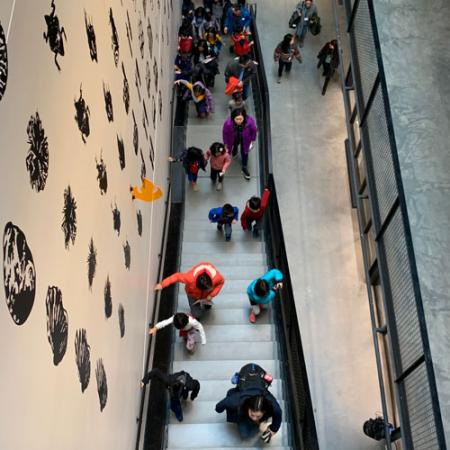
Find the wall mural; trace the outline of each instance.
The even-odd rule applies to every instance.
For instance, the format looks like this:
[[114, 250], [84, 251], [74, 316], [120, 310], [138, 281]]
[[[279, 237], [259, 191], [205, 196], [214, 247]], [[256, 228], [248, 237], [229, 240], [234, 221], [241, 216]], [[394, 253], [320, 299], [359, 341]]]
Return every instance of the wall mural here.
[[106, 166], [102, 157], [102, 154], [100, 154], [100, 159], [99, 161], [96, 157], [95, 159], [97, 172], [97, 178], [101, 195], [103, 195], [107, 193], [108, 184]]
[[146, 106], [145, 107], [145, 102], [143, 99], [143, 110], [142, 123], [147, 141], [149, 139], [147, 127], [149, 123]]
[[48, 174], [49, 160], [48, 143], [38, 112], [36, 112], [36, 115], [31, 117], [28, 123], [27, 130], [29, 148], [26, 159], [26, 167], [29, 174], [31, 187], [38, 192], [44, 190]]
[[97, 360], [96, 368], [96, 372], [97, 390], [99, 398], [100, 406], [100, 411], [102, 412], [106, 405], [108, 396], [108, 391], [106, 374], [103, 363], [103, 361], [101, 358]]
[[54, 54], [54, 60], [55, 64], [59, 71], [62, 70], [57, 60], [58, 55], [64, 56], [65, 54], [63, 36], [66, 41], [67, 37], [65, 32], [64, 27], [60, 27], [59, 18], [55, 14], [56, 7], [54, 0], [52, 0], [51, 4], [52, 12], [48, 15], [44, 15], [45, 21], [47, 25], [47, 32], [44, 32], [43, 35], [45, 42], [49, 44], [50, 49]]
[[7, 48], [6, 39], [3, 28], [0, 21], [0, 100], [1, 100], [6, 90], [7, 81], [8, 75], [8, 61]]
[[123, 338], [125, 334], [125, 321], [124, 308], [122, 304], [119, 304], [118, 311], [119, 323], [120, 337]]
[[112, 314], [112, 302], [111, 287], [111, 283], [109, 279], [109, 275], [107, 275], [107, 278], [105, 283], [104, 292], [104, 307], [105, 317], [108, 319]]
[[138, 128], [135, 117], [134, 110], [132, 110], [133, 126], [133, 143], [134, 151], [136, 155], [138, 154], [139, 142], [139, 137]]
[[151, 71], [150, 66], [148, 60], [146, 63], [146, 74], [145, 79], [146, 81], [147, 95], [149, 99], [151, 95]]
[[158, 186], [157, 186], [150, 180], [146, 178], [142, 178], [142, 185], [140, 189], [138, 186], [131, 186], [130, 189], [132, 200], [141, 200], [147, 202], [151, 202], [156, 200], [162, 197], [163, 195], [162, 189]]
[[94, 245], [93, 238], [91, 238], [89, 245], [89, 251], [87, 260], [88, 266], [88, 278], [89, 286], [90, 290], [92, 290], [92, 286], [96, 271], [97, 261], [96, 256], [97, 258], [97, 251]]
[[81, 391], [84, 392], [88, 386], [90, 378], [90, 372], [91, 368], [90, 361], [90, 347], [87, 341], [86, 333], [86, 329], [77, 329], [75, 337], [75, 359], [78, 370], [79, 381], [81, 386]]
[[133, 39], [132, 34], [132, 29], [129, 14], [127, 9], [127, 18], [126, 27], [127, 39], [129, 44], [129, 48], [131, 57], [133, 57], [132, 42]]
[[119, 60], [119, 39], [118, 34], [115, 23], [114, 21], [112, 8], [110, 8], [109, 11], [109, 21], [111, 28], [111, 44], [113, 52], [113, 57], [116, 68], [117, 67]]
[[136, 58], [135, 63], [136, 61], [135, 70], [135, 84], [138, 95], [139, 103], [141, 100], [141, 95], [140, 91], [141, 81], [140, 73], [138, 63]]
[[103, 89], [105, 105], [105, 108], [108, 121], [111, 122], [114, 120], [113, 110], [112, 97], [109, 88], [110, 87], [103, 82]]
[[140, 149], [141, 165], [141, 178], [145, 178], [146, 176], [146, 166], [144, 158], [142, 151], [142, 149]]
[[117, 141], [119, 157], [119, 162], [121, 170], [124, 170], [126, 164], [125, 161], [125, 148], [124, 143], [122, 138], [119, 138], [118, 134], [117, 137]]
[[153, 58], [153, 35], [151, 23], [149, 18], [148, 20], [147, 23], [147, 29], [148, 45], [150, 60]]
[[158, 91], [158, 83], [159, 79], [158, 68], [158, 64], [156, 60], [156, 58], [154, 58], [153, 61], [153, 76], [155, 88], [155, 91]]
[[66, 353], [68, 337], [68, 317], [67, 312], [63, 307], [61, 290], [55, 286], [49, 286], [47, 291], [46, 302], [47, 324], [47, 336], [53, 355], [53, 363], [56, 367], [61, 361]]
[[3, 237], [3, 270], [5, 297], [7, 306], [10, 314], [15, 324], [22, 325], [28, 318], [34, 304], [36, 284], [36, 273], [32, 254], [27, 242], [25, 235], [22, 230], [11, 222], [8, 222], [5, 227]]
[[131, 248], [129, 243], [127, 239], [124, 245], [123, 243], [124, 256], [125, 266], [126, 270], [130, 270], [131, 262]]
[[163, 103], [161, 89], [158, 93], [158, 103], [159, 117], [159, 121], [162, 121], [163, 111]]
[[142, 60], [144, 57], [144, 48], [145, 44], [144, 33], [142, 18], [140, 17], [139, 16], [138, 27], [138, 35], [139, 47]]
[[151, 99], [152, 105], [152, 121], [153, 129], [156, 129], [156, 104], [155, 97], [153, 94]]
[[85, 24], [87, 36], [90, 55], [92, 61], [98, 62], [97, 52], [96, 37], [94, 28], [92, 23], [92, 19], [88, 17], [86, 12], [84, 9], [84, 14]]
[[149, 157], [152, 167], [153, 172], [154, 170], [155, 151], [154, 149], [153, 140], [151, 136], [150, 137], [149, 144], [150, 142], [149, 149]]
[[130, 96], [129, 85], [125, 70], [124, 63], [122, 62], [123, 82], [123, 100], [125, 108], [126, 113], [128, 114], [130, 101]]
[[75, 120], [81, 133], [81, 136], [84, 143], [86, 143], [86, 137], [88, 137], [90, 133], [90, 125], [89, 121], [90, 113], [89, 107], [87, 106], [82, 94], [82, 86], [80, 86], [80, 92], [79, 99], [74, 101], [75, 110], [76, 110]]
[[65, 246], [66, 249], [70, 249], [69, 248], [70, 241], [74, 245], [75, 240], [77, 232], [77, 216], [76, 214], [77, 204], [72, 194], [70, 184], [64, 191], [63, 221], [62, 222], [61, 227], [64, 234]]
[[138, 235], [141, 236], [142, 236], [142, 232], [143, 222], [141, 210], [138, 210], [137, 213], [137, 219]]
[[116, 205], [115, 203], [114, 208], [112, 206], [113, 222], [113, 227], [114, 231], [116, 231], [118, 236], [120, 235], [121, 223], [121, 216], [120, 211], [117, 207], [117, 203]]

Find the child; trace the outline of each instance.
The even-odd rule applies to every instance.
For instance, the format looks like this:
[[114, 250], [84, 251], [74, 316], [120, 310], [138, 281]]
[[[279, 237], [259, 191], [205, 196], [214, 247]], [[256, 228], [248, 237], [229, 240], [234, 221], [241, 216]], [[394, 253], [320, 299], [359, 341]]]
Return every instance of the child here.
[[192, 354], [195, 352], [196, 343], [198, 334], [199, 334], [202, 345], [206, 345], [206, 336], [202, 325], [195, 318], [184, 313], [177, 313], [168, 319], [159, 322], [149, 330], [149, 334], [154, 335], [161, 329], [171, 324], [173, 324], [175, 328], [179, 330], [179, 336], [184, 338], [187, 350]]
[[220, 35], [215, 28], [208, 28], [206, 32], [204, 37], [210, 50], [210, 51], [214, 53], [216, 57], [218, 57], [220, 53], [220, 51], [223, 45]]
[[232, 224], [237, 222], [239, 212], [237, 207], [233, 207], [232, 205], [227, 203], [223, 207], [213, 208], [210, 211], [208, 216], [210, 221], [213, 223], [217, 223], [217, 230], [221, 232], [224, 227], [225, 231], [225, 239], [228, 243], [231, 239], [232, 229]]
[[209, 114], [214, 112], [214, 103], [213, 98], [211, 93], [205, 86], [202, 82], [198, 81], [193, 84], [183, 79], [175, 80], [175, 84], [179, 85], [181, 84], [187, 87], [187, 90], [183, 97], [187, 100], [193, 99], [196, 109], [198, 118], [206, 118]]
[[216, 187], [216, 191], [221, 191], [223, 187], [223, 181], [224, 175], [231, 163], [231, 158], [229, 154], [226, 150], [224, 145], [218, 142], [214, 142], [206, 152], [205, 157], [207, 161], [210, 159], [210, 164], [211, 170], [210, 177], [212, 182], [216, 183], [217, 178], [218, 180]]
[[207, 163], [204, 157], [203, 152], [201, 149], [194, 147], [189, 147], [181, 153], [181, 155], [176, 158], [170, 157], [167, 159], [171, 162], [182, 162], [184, 168], [189, 180], [192, 184], [193, 191], [198, 191], [197, 181], [199, 169], [205, 171]]
[[189, 81], [191, 78], [193, 66], [192, 65], [192, 57], [191, 53], [180, 52], [177, 55], [174, 62], [175, 80], [183, 79], [184, 80]]
[[293, 35], [291, 34], [286, 34], [283, 39], [283, 41], [279, 43], [274, 52], [274, 62], [279, 64], [278, 71], [278, 78], [277, 82], [280, 83], [284, 67], [286, 69], [286, 73], [289, 73], [292, 67], [292, 61], [295, 57], [301, 64], [302, 58], [300, 52], [297, 46], [295, 45]]
[[143, 388], [150, 380], [155, 378], [162, 382], [169, 392], [170, 396], [170, 408], [174, 413], [178, 421], [183, 422], [183, 415], [181, 403], [181, 399], [187, 400], [190, 391], [190, 400], [192, 401], [197, 397], [200, 390], [200, 384], [198, 380], [192, 378], [189, 373], [182, 371], [167, 375], [157, 368], [156, 368], [146, 374], [141, 381], [141, 388]]
[[247, 291], [250, 303], [252, 307], [249, 319], [251, 323], [256, 323], [256, 316], [260, 314], [261, 309], [263, 309], [263, 305], [270, 303], [275, 298], [277, 290], [283, 288], [283, 274], [277, 269], [272, 269], [260, 278], [255, 280], [248, 286]]
[[249, 54], [254, 43], [253, 41], [249, 40], [250, 33], [245, 32], [242, 26], [238, 25], [235, 30], [235, 32], [231, 35], [232, 45], [230, 48], [230, 53], [234, 52], [238, 56], [248, 55]]
[[230, 113], [237, 109], [245, 109], [247, 103], [243, 100], [242, 91], [234, 91], [232, 95], [232, 99], [229, 101], [228, 106]]
[[185, 291], [188, 297], [189, 305], [193, 316], [198, 319], [202, 317], [206, 309], [210, 309], [213, 305], [212, 301], [213, 297], [217, 296], [223, 286], [225, 280], [218, 270], [210, 262], [202, 262], [191, 268], [188, 272], [182, 273], [176, 273], [166, 278], [155, 286], [154, 290], [160, 290], [177, 282], [185, 283]]
[[[259, 231], [261, 227], [261, 223], [264, 212], [267, 206], [270, 195], [270, 190], [267, 188], [265, 188], [262, 198], [255, 196], [251, 197], [247, 202], [244, 211], [241, 216], [241, 225], [244, 230], [251, 231], [253, 226], [253, 237], [259, 237]], [[253, 225], [253, 221], [255, 224]]]

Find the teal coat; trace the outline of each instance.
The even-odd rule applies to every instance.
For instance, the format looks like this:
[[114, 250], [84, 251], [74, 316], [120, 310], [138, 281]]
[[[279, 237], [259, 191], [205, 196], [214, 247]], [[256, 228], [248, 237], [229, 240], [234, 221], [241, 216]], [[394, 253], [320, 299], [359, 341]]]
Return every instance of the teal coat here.
[[256, 303], [261, 304], [266, 304], [271, 302], [276, 296], [276, 291], [273, 290], [273, 287], [278, 283], [283, 281], [283, 274], [277, 269], [271, 269], [265, 274], [261, 278], [268, 282], [269, 286], [269, 291], [265, 297], [260, 297], [255, 293], [254, 289], [255, 285], [259, 278], [254, 280], [247, 288], [247, 292], [249, 299]]

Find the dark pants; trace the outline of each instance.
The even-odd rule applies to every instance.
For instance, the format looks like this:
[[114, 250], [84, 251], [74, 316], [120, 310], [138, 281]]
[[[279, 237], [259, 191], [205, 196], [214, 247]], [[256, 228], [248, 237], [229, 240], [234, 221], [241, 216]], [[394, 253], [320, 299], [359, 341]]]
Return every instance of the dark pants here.
[[183, 421], [183, 415], [181, 403], [180, 398], [176, 397], [171, 397], [170, 400], [170, 408], [174, 413], [178, 421]]
[[336, 69], [333, 69], [330, 63], [324, 62], [323, 63], [323, 74], [325, 77], [324, 83], [322, 91], [322, 95], [325, 95], [327, 88], [329, 82], [331, 78], [334, 74], [334, 70]]
[[191, 182], [195, 183], [197, 181], [198, 173], [196, 173], [188, 172], [188, 180]]
[[197, 319], [201, 319], [205, 312], [205, 311], [209, 310], [212, 306], [212, 304], [210, 305], [206, 305], [199, 303], [195, 303], [199, 300], [191, 297], [188, 297], [189, 304], [191, 312], [192, 315]]
[[258, 432], [259, 428], [258, 424], [252, 421], [248, 418], [249, 419], [243, 419], [238, 422], [237, 423], [240, 435], [242, 439], [247, 439], [253, 436]]
[[235, 143], [232, 150], [232, 154], [234, 157], [237, 153], [240, 146], [240, 154], [241, 158], [242, 168], [247, 168], [248, 162], [248, 153], [245, 153], [243, 148], [242, 141], [240, 142], [242, 143]]
[[[250, 231], [253, 231], [254, 234], [258, 234], [261, 228], [262, 220], [262, 218], [257, 220], [250, 218], [246, 220], [247, 225], [247, 229]], [[253, 224], [254, 221], [254, 226]]]
[[226, 240], [230, 240], [231, 239], [232, 229], [232, 224], [230, 223], [220, 223], [219, 221], [217, 228], [218, 228], [221, 232], [223, 227], [225, 231], [225, 236]]
[[289, 73], [292, 67], [292, 61], [290, 62], [285, 62], [280, 59], [279, 62], [278, 73], [278, 77], [281, 77], [283, 72], [284, 67], [286, 69], [286, 73]]
[[221, 176], [218, 174], [222, 171], [214, 169], [211, 166], [211, 172], [210, 177], [213, 182], [216, 182], [217, 178], [219, 182], [222, 183], [223, 181], [224, 176], [223, 175]]

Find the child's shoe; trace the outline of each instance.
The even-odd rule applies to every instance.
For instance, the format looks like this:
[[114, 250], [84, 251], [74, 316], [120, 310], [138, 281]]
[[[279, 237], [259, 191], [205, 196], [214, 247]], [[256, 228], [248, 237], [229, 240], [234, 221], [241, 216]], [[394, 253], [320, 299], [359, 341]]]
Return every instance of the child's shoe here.
[[199, 190], [198, 184], [196, 183], [192, 183], [193, 191], [196, 192]]
[[218, 182], [216, 188], [217, 191], [221, 191], [223, 187], [223, 184], [220, 182]]
[[253, 311], [252, 311], [249, 316], [249, 321], [252, 323], [256, 323], [256, 317]]

